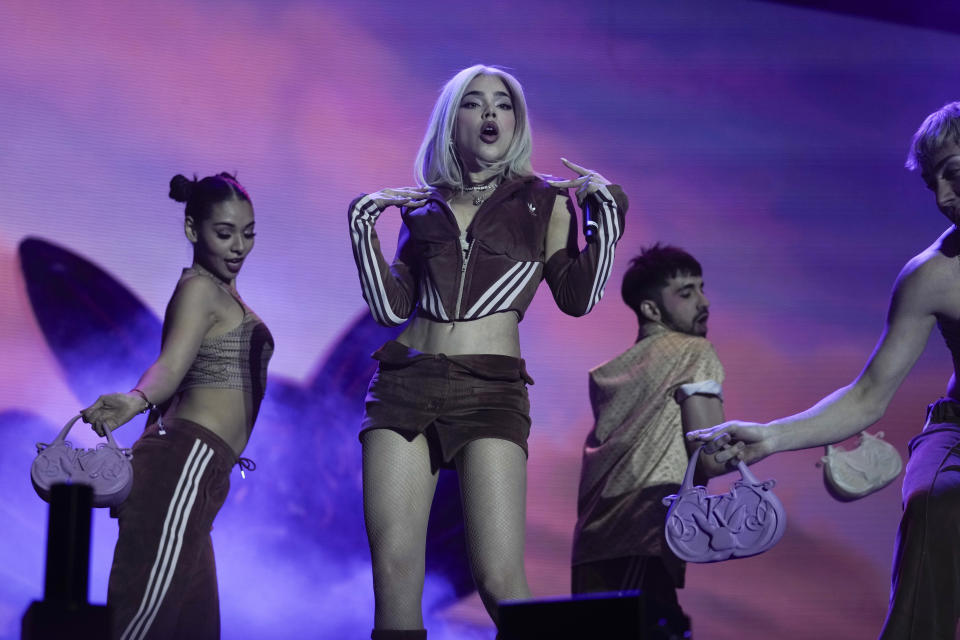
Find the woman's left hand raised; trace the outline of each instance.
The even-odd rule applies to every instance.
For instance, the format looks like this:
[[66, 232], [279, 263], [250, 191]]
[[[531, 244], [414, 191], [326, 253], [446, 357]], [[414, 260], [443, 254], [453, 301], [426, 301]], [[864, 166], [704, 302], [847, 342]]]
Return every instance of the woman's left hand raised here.
[[548, 181], [549, 185], [559, 188], [576, 188], [576, 195], [578, 203], [582, 205], [586, 196], [595, 192], [602, 186], [611, 184], [611, 182], [604, 178], [601, 174], [590, 170], [571, 162], [565, 158], [560, 158], [564, 165], [576, 173], [578, 177], [568, 180], [562, 180]]

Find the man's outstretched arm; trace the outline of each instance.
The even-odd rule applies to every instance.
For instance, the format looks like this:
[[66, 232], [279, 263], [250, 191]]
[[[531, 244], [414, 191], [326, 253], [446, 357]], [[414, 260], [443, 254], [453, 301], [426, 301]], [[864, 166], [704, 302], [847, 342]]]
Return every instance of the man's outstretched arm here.
[[713, 457], [721, 465], [737, 455], [747, 462], [752, 462], [779, 451], [802, 449], [842, 441], [871, 425], [882, 417], [893, 395], [922, 352], [935, 323], [934, 306], [943, 294], [933, 268], [919, 256], [905, 266], [896, 282], [884, 332], [862, 372], [852, 383], [835, 391], [806, 411], [764, 424], [733, 421], [687, 434], [692, 441], [708, 442], [713, 441], [718, 445], [744, 443], [744, 447], [739, 454], [731, 447], [718, 451]]

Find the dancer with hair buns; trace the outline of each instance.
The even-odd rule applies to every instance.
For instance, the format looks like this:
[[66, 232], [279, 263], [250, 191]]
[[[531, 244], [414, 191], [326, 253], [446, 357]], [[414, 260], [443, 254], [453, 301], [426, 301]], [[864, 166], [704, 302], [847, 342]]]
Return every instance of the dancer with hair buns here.
[[[460, 482], [469, 559], [480, 597], [495, 622], [498, 601], [530, 597], [523, 564], [527, 441], [530, 425], [527, 385], [533, 383], [519, 354], [519, 324], [542, 279], [546, 279], [560, 309], [576, 317], [589, 312], [600, 299], [611, 270], [615, 246], [622, 234], [627, 201], [622, 191], [599, 174], [564, 160], [575, 178], [548, 182], [530, 168], [531, 134], [522, 88], [514, 76], [498, 68], [477, 65], [458, 72], [441, 90], [414, 166], [418, 186], [378, 191], [358, 198], [349, 207], [350, 234], [364, 297], [378, 323], [394, 326], [410, 322], [396, 340], [389, 341], [374, 354], [380, 365], [369, 387], [362, 427], [364, 512], [372, 559], [375, 602], [374, 640], [425, 639], [421, 609], [426, 530], [439, 467], [456, 467]], [[392, 263], [384, 259], [373, 224], [391, 206], [399, 207], [402, 221], [396, 256]], [[576, 216], [566, 188], [575, 188], [578, 202], [591, 213], [593, 236], [583, 249], [579, 248]]]
[[210, 528], [229, 491], [229, 474], [248, 442], [265, 390], [267, 366], [275, 345], [267, 327], [239, 297], [235, 281], [254, 244], [254, 213], [249, 196], [233, 175], [223, 173], [198, 180], [177, 175], [170, 182], [170, 198], [185, 203], [184, 233], [193, 246], [193, 265], [183, 270], [165, 313], [160, 354], [131, 391], [100, 396], [95, 403], [80, 413], [100, 436], [123, 425], [139, 413], [149, 412], [146, 428], [133, 447], [134, 486], [126, 501], [111, 511], [120, 523], [108, 589], [108, 602], [113, 614], [115, 639], [215, 639], [220, 637], [219, 600]]

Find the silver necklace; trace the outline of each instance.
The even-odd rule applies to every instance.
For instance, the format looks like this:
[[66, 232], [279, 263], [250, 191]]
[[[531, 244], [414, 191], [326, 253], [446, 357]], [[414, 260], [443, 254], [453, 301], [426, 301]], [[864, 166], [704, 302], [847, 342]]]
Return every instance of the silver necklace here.
[[485, 192], [495, 188], [498, 182], [494, 181], [483, 185], [477, 185], [462, 188], [464, 193], [470, 191], [477, 192], [472, 201], [474, 206], [478, 206], [482, 204], [488, 196]]

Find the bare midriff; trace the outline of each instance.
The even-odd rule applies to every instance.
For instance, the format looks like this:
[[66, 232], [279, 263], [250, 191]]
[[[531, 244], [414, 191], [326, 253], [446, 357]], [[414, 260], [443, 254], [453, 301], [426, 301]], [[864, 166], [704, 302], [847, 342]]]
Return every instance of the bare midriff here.
[[164, 415], [165, 419], [178, 418], [194, 422], [206, 428], [224, 440], [239, 457], [248, 442], [253, 417], [249, 415], [252, 402], [242, 390], [205, 387], [195, 387], [183, 390], [176, 394]]
[[400, 343], [423, 353], [454, 355], [483, 354], [490, 354], [520, 357], [519, 332], [517, 314], [513, 311], [493, 314], [476, 320], [449, 322], [437, 322], [424, 318], [416, 317], [397, 339]]

